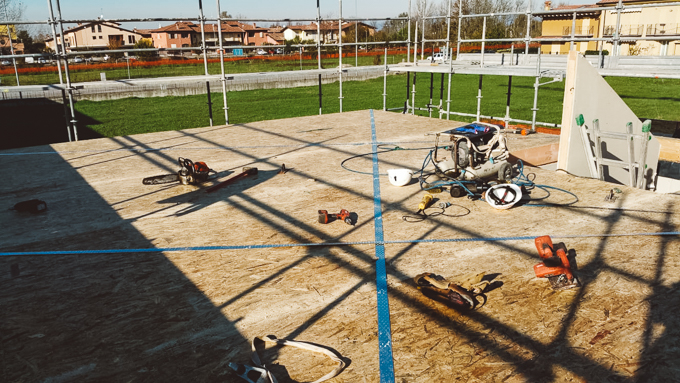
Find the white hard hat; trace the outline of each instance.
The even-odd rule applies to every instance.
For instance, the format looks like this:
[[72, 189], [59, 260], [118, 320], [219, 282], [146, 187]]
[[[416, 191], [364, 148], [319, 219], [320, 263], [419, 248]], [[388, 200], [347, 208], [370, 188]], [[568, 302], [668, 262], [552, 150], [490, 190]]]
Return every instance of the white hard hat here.
[[404, 186], [410, 183], [413, 173], [410, 169], [389, 169], [387, 172], [390, 183], [395, 186]]
[[496, 209], [508, 209], [521, 200], [522, 196], [521, 188], [515, 184], [496, 184], [488, 189], [485, 195], [485, 199], [490, 206]]

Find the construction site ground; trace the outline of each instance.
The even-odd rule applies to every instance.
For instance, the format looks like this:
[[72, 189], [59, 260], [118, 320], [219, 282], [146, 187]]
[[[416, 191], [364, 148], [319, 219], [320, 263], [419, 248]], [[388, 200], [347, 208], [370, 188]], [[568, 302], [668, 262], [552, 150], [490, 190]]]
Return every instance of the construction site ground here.
[[[371, 155], [355, 158], [340, 166], [348, 157], [372, 152], [371, 110], [355, 112], [74, 142], [0, 152], [0, 202], [0, 252], [109, 250], [113, 252], [0, 256], [0, 382], [239, 382], [229, 362], [249, 364], [252, 337], [271, 335], [329, 346], [348, 360], [349, 365], [333, 382], [376, 382], [380, 380], [377, 309], [374, 198]], [[680, 377], [680, 264], [678, 235], [644, 235], [680, 231], [678, 195], [656, 193], [527, 166], [523, 174], [535, 173], [535, 182], [574, 193], [551, 189], [547, 199], [496, 211], [484, 201], [438, 194], [434, 198], [454, 204], [442, 215], [411, 223], [401, 217], [414, 214], [423, 194], [417, 183], [395, 188], [384, 175], [379, 177], [394, 368], [396, 382], [671, 382]], [[424, 134], [460, 126], [465, 123], [374, 111], [377, 141], [392, 144], [379, 149], [380, 174], [391, 168], [419, 169], [429, 150], [392, 150], [388, 148], [429, 148], [435, 139]], [[413, 277], [428, 271], [454, 281], [484, 271], [491, 282], [484, 307], [464, 311], [426, 297], [414, 286]], [[533, 265], [540, 261], [532, 237], [548, 235], [574, 252], [582, 288], [556, 292], [534, 274]], [[311, 382], [331, 370], [335, 364], [324, 356], [274, 346], [264, 354], [279, 382]], [[205, 162], [219, 174], [204, 186], [142, 185], [144, 177], [177, 172], [179, 156]], [[558, 142], [558, 135], [508, 135], [510, 151]], [[344, 208], [356, 214], [356, 225], [317, 222], [320, 208], [335, 214]], [[243, 167], [257, 167], [260, 173], [208, 194], [205, 187], [240, 173]], [[36, 215], [9, 210], [15, 203], [35, 198], [47, 201], [48, 211]], [[620, 189], [615, 203], [603, 200], [612, 188]], [[547, 197], [546, 189], [533, 189], [531, 198]], [[340, 242], [354, 244], [319, 246], [300, 245]], [[228, 250], [226, 246], [257, 246]], [[278, 174], [283, 163], [290, 171]], [[165, 248], [164, 252], [138, 250]]]

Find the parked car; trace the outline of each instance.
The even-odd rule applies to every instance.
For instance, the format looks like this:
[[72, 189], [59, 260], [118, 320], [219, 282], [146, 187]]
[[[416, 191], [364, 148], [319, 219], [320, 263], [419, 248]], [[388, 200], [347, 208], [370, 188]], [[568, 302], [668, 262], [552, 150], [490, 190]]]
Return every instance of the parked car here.
[[84, 61], [82, 57], [78, 56], [77, 56], [73, 59], [73, 63], [83, 63]]
[[282, 54], [284, 53], [284, 49], [282, 48], [277, 48], [275, 52], [277, 53], [275, 54]]
[[47, 63], [47, 59], [43, 57], [40, 57], [36, 59], [36, 62], [39, 64], [45, 64]]
[[262, 49], [258, 49], [256, 53], [258, 55], [266, 55], [267, 53], [266, 51]]
[[428, 56], [426, 59], [429, 61], [444, 61], [448, 59], [445, 54], [440, 52], [441, 53], [436, 53], [432, 56]]
[[7, 65], [11, 65], [12, 63], [11, 61], [7, 60], [2, 60], [0, 63], [0, 65], [4, 65], [3, 66]]

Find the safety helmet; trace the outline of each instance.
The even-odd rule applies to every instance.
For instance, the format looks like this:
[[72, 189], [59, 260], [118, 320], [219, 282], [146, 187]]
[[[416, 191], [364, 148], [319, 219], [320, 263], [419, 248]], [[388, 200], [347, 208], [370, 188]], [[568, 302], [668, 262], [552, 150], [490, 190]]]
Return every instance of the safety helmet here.
[[410, 169], [389, 169], [387, 172], [390, 183], [395, 186], [404, 186], [410, 183], [413, 173]]
[[511, 208], [514, 205], [521, 200], [522, 196], [521, 188], [515, 184], [495, 184], [486, 191], [485, 199], [490, 206], [496, 209], [500, 209], [502, 210]]

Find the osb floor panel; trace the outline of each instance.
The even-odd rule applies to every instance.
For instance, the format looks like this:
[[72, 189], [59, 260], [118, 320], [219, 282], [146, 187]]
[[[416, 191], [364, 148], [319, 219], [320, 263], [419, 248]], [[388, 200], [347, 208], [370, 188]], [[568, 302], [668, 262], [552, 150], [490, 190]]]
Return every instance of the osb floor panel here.
[[[547, 382], [554, 381], [625, 382], [676, 381], [680, 373], [680, 266], [677, 236], [611, 236], [617, 234], [679, 231], [678, 197], [623, 187], [615, 204], [602, 200], [614, 185], [529, 167], [537, 182], [573, 192], [580, 200], [570, 208], [517, 206], [507, 211], [492, 210], [485, 202], [440, 195], [436, 197], [455, 204], [443, 215], [418, 223], [405, 222], [401, 216], [413, 213], [422, 195], [416, 183], [399, 189], [380, 177], [385, 240], [490, 239], [466, 242], [387, 244], [386, 250], [395, 375], [398, 382]], [[0, 382], [86, 382], [241, 381], [228, 367], [229, 362], [248, 363], [251, 338], [268, 334], [330, 346], [352, 362], [334, 382], [379, 382], [374, 245], [213, 250], [0, 257]], [[2, 152], [1, 161], [0, 251], [124, 249], [374, 241], [372, 176], [343, 170], [339, 163], [352, 155], [371, 152], [370, 111], [357, 112], [86, 141]], [[452, 280], [483, 271], [495, 278], [485, 306], [475, 311], [460, 311], [425, 297], [412, 285], [413, 276], [430, 271]], [[583, 288], [554, 293], [546, 280], [535, 278], [532, 267], [539, 260], [533, 240], [511, 238], [549, 234], [575, 252]], [[177, 156], [207, 162], [224, 180], [247, 166], [258, 166], [259, 175], [207, 195], [199, 186], [141, 185], [144, 177], [177, 171]], [[428, 148], [434, 140], [424, 133], [452, 128], [462, 123], [376, 111], [375, 122], [379, 141], [402, 142], [402, 148]], [[312, 381], [334, 367], [327, 358], [282, 348], [270, 348], [265, 355], [281, 382]], [[381, 173], [392, 167], [420, 168], [427, 150], [399, 150], [379, 154]], [[336, 212], [344, 208], [359, 215], [356, 227], [339, 222], [323, 225], [317, 222], [317, 209]], [[43, 215], [22, 214], [6, 209], [32, 197], [46, 200], [49, 210]], [[511, 150], [556, 143], [556, 136], [509, 136]], [[371, 172], [369, 155], [346, 162], [352, 170]], [[571, 195], [552, 189], [547, 202], [561, 204], [574, 201]], [[293, 170], [277, 176], [282, 163]], [[533, 198], [546, 195], [537, 189]]]

